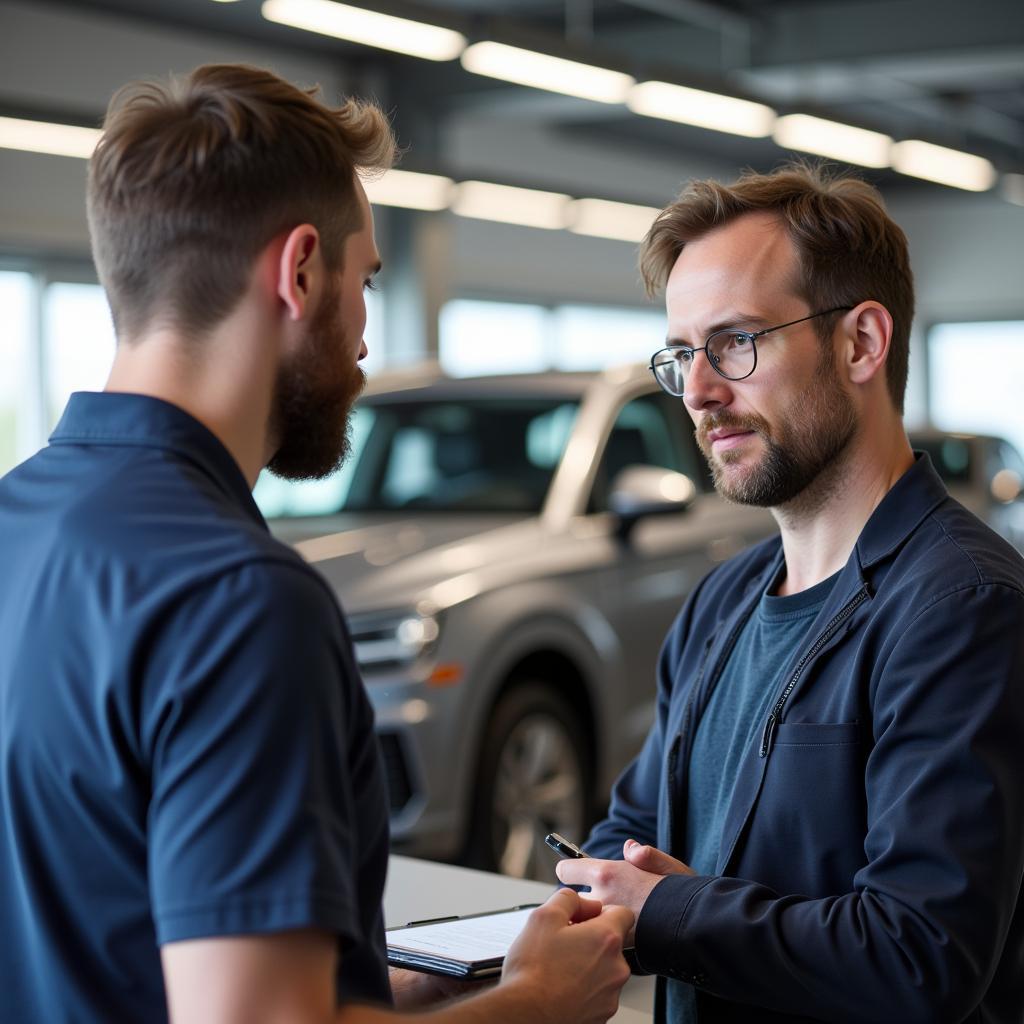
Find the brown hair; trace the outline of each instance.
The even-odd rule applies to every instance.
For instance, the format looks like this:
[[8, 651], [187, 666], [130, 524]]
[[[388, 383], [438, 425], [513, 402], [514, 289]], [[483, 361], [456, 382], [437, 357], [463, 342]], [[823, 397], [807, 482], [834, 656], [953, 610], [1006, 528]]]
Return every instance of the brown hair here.
[[131, 339], [159, 318], [190, 336], [202, 335], [229, 314], [244, 293], [256, 256], [278, 233], [308, 221], [320, 231], [325, 261], [331, 271], [340, 268], [345, 238], [362, 226], [355, 182], [357, 170], [389, 168], [395, 159], [395, 142], [386, 116], [372, 104], [350, 100], [334, 110], [315, 98], [317, 90], [302, 91], [268, 71], [242, 65], [206, 65], [182, 79], [126, 85], [112, 98], [101, 139], [89, 166], [88, 211], [94, 259], [109, 300], [118, 337]]
[[[798, 162], [766, 175], [747, 171], [733, 186], [707, 180], [694, 181], [657, 217], [640, 247], [640, 269], [649, 295], [662, 288], [685, 244], [747, 213], [762, 210], [777, 214], [788, 230], [800, 257], [800, 277], [795, 288], [814, 311], [854, 305], [869, 299], [882, 303], [893, 317], [893, 334], [886, 368], [888, 389], [895, 407], [902, 414], [908, 367], [910, 330], [914, 309], [914, 292], [906, 235], [888, 215], [881, 196], [873, 186], [853, 176], [832, 174], [825, 166]], [[827, 316], [816, 322], [822, 340], [829, 339], [837, 319]]]

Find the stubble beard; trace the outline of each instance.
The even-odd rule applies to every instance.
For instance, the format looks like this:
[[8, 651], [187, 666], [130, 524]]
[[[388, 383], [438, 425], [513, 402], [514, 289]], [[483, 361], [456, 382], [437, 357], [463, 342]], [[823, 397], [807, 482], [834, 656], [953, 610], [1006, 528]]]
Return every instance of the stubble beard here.
[[271, 415], [271, 431], [279, 446], [266, 467], [275, 475], [287, 480], [319, 480], [331, 475], [343, 464], [350, 451], [349, 419], [355, 402], [365, 386], [366, 377], [359, 365], [346, 366], [341, 354], [349, 348], [344, 342], [344, 328], [337, 310], [336, 294], [327, 295], [311, 324], [306, 343], [295, 357], [278, 371]]
[[[706, 416], [697, 431], [698, 443], [710, 466], [716, 490], [728, 500], [740, 504], [810, 513], [821, 507], [838, 486], [846, 453], [858, 427], [854, 404], [837, 377], [832, 350], [825, 346], [813, 379], [786, 423], [773, 429], [766, 419], [757, 415], [739, 416], [725, 410]], [[709, 432], [721, 428], [754, 431], [761, 439], [766, 449], [760, 460], [745, 473], [729, 473], [729, 467], [738, 464], [743, 457], [740, 451], [727, 450], [716, 456], [708, 439]]]

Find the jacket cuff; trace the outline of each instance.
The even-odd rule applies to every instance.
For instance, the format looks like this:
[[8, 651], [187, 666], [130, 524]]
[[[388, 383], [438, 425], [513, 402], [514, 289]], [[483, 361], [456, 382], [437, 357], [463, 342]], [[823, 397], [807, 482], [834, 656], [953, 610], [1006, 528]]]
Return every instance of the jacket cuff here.
[[714, 876], [686, 875], [668, 875], [658, 883], [650, 893], [641, 910], [635, 929], [635, 954], [638, 965], [645, 972], [675, 979], [694, 985], [703, 985], [707, 980], [691, 951], [686, 950], [682, 935], [683, 922], [691, 902], [698, 892], [714, 881]]

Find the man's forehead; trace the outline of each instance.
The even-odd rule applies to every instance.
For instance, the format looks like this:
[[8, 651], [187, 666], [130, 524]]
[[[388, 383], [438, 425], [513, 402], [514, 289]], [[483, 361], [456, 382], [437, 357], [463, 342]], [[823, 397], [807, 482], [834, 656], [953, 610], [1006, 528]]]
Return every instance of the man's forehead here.
[[760, 212], [745, 215], [715, 229], [698, 239], [685, 245], [670, 274], [666, 288], [666, 299], [671, 313], [673, 306], [752, 308], [756, 300], [782, 297], [779, 293], [793, 293], [798, 271], [798, 253], [784, 224], [775, 215]]

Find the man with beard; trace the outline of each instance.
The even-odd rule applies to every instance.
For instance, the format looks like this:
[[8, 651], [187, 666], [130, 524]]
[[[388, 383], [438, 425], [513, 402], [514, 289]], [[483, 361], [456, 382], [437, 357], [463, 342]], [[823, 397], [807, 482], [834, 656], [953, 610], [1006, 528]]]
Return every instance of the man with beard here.
[[661, 650], [657, 717], [642, 752], [616, 783], [609, 812], [584, 845], [593, 859], [560, 862], [558, 877], [636, 912], [635, 950], [641, 968], [659, 975], [657, 1018], [672, 1021], [1020, 1022], [1024, 1000], [1024, 842], [1024, 788], [1019, 760], [1024, 741], [1024, 565], [1018, 553], [949, 497], [926, 456], [912, 454], [901, 421], [914, 295], [905, 238], [870, 185], [797, 166], [724, 185], [696, 182], [657, 218], [642, 246], [641, 264], [649, 289], [666, 286], [669, 342], [651, 361], [661, 388], [683, 400], [719, 491], [731, 501], [770, 507], [782, 534], [716, 568], [694, 589]]
[[[352, 101], [334, 110], [268, 72], [240, 66], [209, 66], [176, 83], [131, 86], [115, 98], [90, 166], [88, 204], [95, 259], [110, 302], [119, 344], [105, 392], [73, 395], [48, 447], [0, 481], [0, 924], [0, 989], [7, 1019], [30, 1021], [375, 1022], [393, 1019], [380, 904], [388, 856], [387, 797], [371, 716], [342, 615], [324, 581], [291, 550], [271, 538], [249, 492], [264, 464], [287, 478], [321, 477], [344, 458], [346, 418], [362, 385], [364, 290], [380, 266], [369, 205], [356, 171], [389, 167], [395, 142], [378, 109]], [[620, 950], [633, 915], [562, 891], [532, 916], [506, 961], [502, 983], [484, 994], [424, 1015], [437, 1022], [602, 1021], [613, 1013], [628, 970]], [[438, 999], [442, 990], [419, 974], [395, 978], [395, 997], [408, 1007]]]

